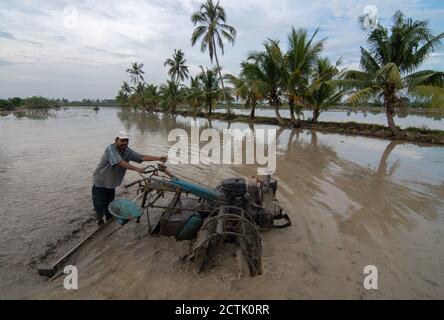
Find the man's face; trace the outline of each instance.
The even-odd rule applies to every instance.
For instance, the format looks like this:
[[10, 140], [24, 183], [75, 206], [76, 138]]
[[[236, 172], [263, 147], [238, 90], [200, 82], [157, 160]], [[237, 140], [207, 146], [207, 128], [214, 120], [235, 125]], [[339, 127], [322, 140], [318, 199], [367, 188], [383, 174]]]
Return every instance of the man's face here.
[[128, 139], [117, 139], [116, 141], [116, 145], [119, 150], [123, 151], [128, 147], [129, 141]]

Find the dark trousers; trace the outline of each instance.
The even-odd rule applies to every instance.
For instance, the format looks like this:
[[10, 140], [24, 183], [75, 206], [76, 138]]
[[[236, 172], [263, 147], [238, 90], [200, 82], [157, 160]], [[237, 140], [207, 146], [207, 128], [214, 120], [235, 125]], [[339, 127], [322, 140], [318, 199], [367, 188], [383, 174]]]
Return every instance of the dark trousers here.
[[109, 189], [100, 187], [92, 186], [92, 196], [94, 208], [98, 219], [103, 219], [104, 216], [108, 221], [112, 216], [108, 209], [108, 205], [114, 200], [115, 194], [115, 189]]

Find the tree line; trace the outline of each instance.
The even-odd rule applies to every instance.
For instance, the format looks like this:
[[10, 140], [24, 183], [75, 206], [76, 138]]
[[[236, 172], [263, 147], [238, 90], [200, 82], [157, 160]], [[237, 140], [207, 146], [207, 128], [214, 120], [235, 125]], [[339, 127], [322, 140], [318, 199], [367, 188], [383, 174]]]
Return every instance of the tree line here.
[[[441, 44], [444, 34], [432, 35], [428, 21], [420, 21], [409, 18], [399, 11], [394, 14], [392, 24], [387, 27], [379, 23], [368, 29], [364, 22], [365, 17], [360, 17], [360, 24], [367, 37], [366, 46], [360, 48], [360, 70], [350, 70], [341, 67], [343, 60], [331, 61], [323, 53], [327, 38], [318, 39], [319, 28], [311, 34], [305, 29], [291, 28], [284, 43], [274, 39], [267, 39], [260, 50], [249, 52], [245, 60], [240, 63], [240, 72], [236, 75], [223, 73], [218, 54], [224, 55], [225, 42], [234, 45], [237, 33], [236, 29], [226, 23], [226, 12], [219, 2], [208, 0], [191, 16], [191, 22], [196, 26], [190, 39], [193, 46], [199, 45], [202, 52], [207, 52], [214, 67], [208, 68], [200, 67], [200, 72], [194, 76], [190, 75], [184, 52], [179, 49], [174, 50], [172, 57], [165, 60], [164, 64], [168, 69], [170, 79], [161, 85], [147, 84], [144, 79], [143, 63], [134, 63], [126, 70], [130, 77], [129, 81], [124, 81], [116, 98], [121, 105], [153, 109], [162, 108], [174, 113], [179, 105], [188, 106], [195, 112], [205, 106], [209, 116], [220, 102], [231, 115], [230, 105], [235, 101], [240, 101], [251, 109], [250, 117], [254, 119], [256, 106], [260, 103], [268, 104], [274, 111], [279, 123], [300, 126], [304, 115], [302, 110], [307, 109], [313, 111], [309, 121], [317, 122], [321, 111], [344, 102], [352, 106], [365, 103], [382, 104], [386, 113], [388, 126], [394, 135], [399, 134], [399, 129], [394, 122], [394, 113], [412, 98], [419, 103], [437, 107], [444, 107], [444, 72], [418, 69]], [[287, 103], [290, 111], [290, 119], [282, 118], [280, 108]]]
[[43, 108], [41, 109], [48, 108], [52, 108], [60, 106], [57, 101], [53, 99], [49, 99], [39, 96], [34, 96], [26, 98], [15, 97], [7, 99], [0, 99], [0, 110], [13, 110], [19, 108]]
[[74, 100], [70, 100], [63, 98], [59, 98], [53, 99], [47, 98], [40, 96], [33, 96], [25, 98], [15, 97], [7, 99], [0, 99], [0, 110], [13, 110], [21, 108], [28, 109], [36, 109], [55, 108], [65, 106], [94, 106], [92, 107], [101, 106], [119, 106], [118, 102], [114, 99], [90, 99]]

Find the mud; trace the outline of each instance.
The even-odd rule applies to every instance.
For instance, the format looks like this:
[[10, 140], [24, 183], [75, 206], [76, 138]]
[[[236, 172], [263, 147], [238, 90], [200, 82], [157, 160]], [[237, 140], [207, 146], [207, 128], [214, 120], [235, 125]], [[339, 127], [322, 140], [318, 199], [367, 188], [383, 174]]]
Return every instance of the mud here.
[[253, 124], [267, 124], [279, 126], [283, 128], [293, 128], [314, 130], [322, 132], [331, 133], [345, 134], [357, 136], [371, 137], [384, 139], [418, 143], [426, 143], [440, 145], [444, 145], [444, 131], [440, 130], [432, 130], [425, 128], [408, 127], [403, 130], [399, 128], [400, 132], [397, 136], [394, 136], [387, 126], [379, 124], [374, 124], [354, 122], [340, 122], [322, 121], [314, 122], [307, 120], [302, 120], [298, 123], [294, 123], [289, 119], [285, 118], [281, 124], [275, 117], [265, 116], [257, 116], [253, 119], [246, 115], [232, 115], [230, 116], [226, 113], [213, 113], [209, 116], [203, 113], [194, 113], [190, 111], [177, 111], [177, 114], [190, 117], [199, 117], [214, 120], [219, 120], [233, 122], [241, 122]]
[[[282, 230], [274, 230], [261, 233], [263, 249], [263, 275], [253, 278], [243, 275], [233, 250], [215, 260], [212, 268], [200, 274], [185, 268], [180, 260], [189, 248], [189, 242], [177, 242], [172, 238], [147, 236], [146, 217], [138, 224], [132, 222], [106, 239], [116, 226], [111, 224], [93, 241], [85, 245], [69, 262], [79, 269], [79, 289], [68, 291], [63, 288], [63, 276], [50, 281], [37, 275], [36, 265], [53, 261], [94, 228], [90, 191], [90, 177], [101, 153], [115, 132], [123, 126], [135, 137], [130, 141], [133, 148], [147, 153], [166, 154], [169, 145], [166, 138], [169, 130], [178, 127], [188, 129], [190, 118], [136, 113], [128, 110], [102, 109], [97, 113], [88, 109], [56, 111], [53, 116], [42, 119], [0, 117], [0, 134], [3, 138], [0, 148], [0, 209], [3, 219], [0, 232], [0, 298], [75, 299], [302, 299], [326, 298], [377, 299], [444, 299], [444, 197], [443, 170], [444, 148], [336, 134], [326, 134], [314, 131], [282, 129], [278, 130], [277, 178], [279, 182], [278, 197], [292, 219], [293, 227]], [[172, 166], [171, 170], [214, 186], [223, 178], [235, 175], [251, 175], [256, 173], [255, 166]], [[363, 286], [365, 265], [376, 265], [379, 272], [378, 290], [366, 291]], [[229, 126], [243, 128], [247, 124], [199, 119], [203, 127], [225, 128]], [[119, 189], [118, 197], [132, 197], [131, 192]], [[126, 182], [138, 177], [129, 173]]]

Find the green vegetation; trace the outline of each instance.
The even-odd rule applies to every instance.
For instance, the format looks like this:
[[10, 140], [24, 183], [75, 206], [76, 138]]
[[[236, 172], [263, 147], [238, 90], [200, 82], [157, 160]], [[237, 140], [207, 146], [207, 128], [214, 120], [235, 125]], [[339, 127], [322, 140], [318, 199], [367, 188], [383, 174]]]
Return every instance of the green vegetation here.
[[164, 66], [169, 66], [168, 74], [172, 77], [170, 78], [179, 84], [182, 80], [183, 81], [189, 77], [189, 73], [188, 66], [185, 65], [186, 61], [184, 57], [184, 53], [180, 50], [175, 50], [172, 59], [170, 58], [165, 61]]
[[15, 97], [14, 98], [6, 99], [0, 99], [0, 110], [12, 110], [18, 108], [22, 105], [23, 101], [21, 98]]
[[43, 108], [41, 109], [54, 107], [56, 106], [54, 103], [47, 99], [40, 96], [32, 96], [34, 97], [27, 98], [23, 100], [23, 106], [26, 108], [31, 108], [29, 109], [36, 108]]
[[0, 99], [0, 110], [13, 110], [22, 108], [35, 109], [42, 109], [58, 107], [60, 106], [57, 101], [53, 99], [49, 99], [39, 96], [35, 96], [23, 99], [18, 97], [7, 99]]
[[248, 69], [248, 65], [245, 61], [241, 65], [241, 73], [239, 77], [229, 74], [226, 75], [226, 78], [233, 87], [233, 92], [237, 100], [241, 99], [245, 101], [245, 108], [251, 109], [250, 115], [250, 119], [254, 119], [256, 107], [259, 100], [263, 99], [263, 94], [262, 83], [251, 74], [245, 70]]
[[208, 107], [208, 114], [211, 115], [213, 106], [217, 103], [221, 96], [224, 96], [224, 90], [219, 87], [217, 79], [217, 74], [221, 72], [217, 66], [212, 69], [208, 69], [204, 70], [201, 66], [201, 73], [198, 75], [199, 85], [198, 87], [201, 92], [202, 97]]
[[312, 77], [312, 81], [304, 93], [304, 96], [309, 106], [313, 111], [312, 121], [317, 122], [319, 116], [322, 111], [327, 109], [332, 106], [337, 105], [341, 100], [345, 93], [345, 90], [337, 90], [335, 86], [329, 82], [339, 74], [338, 66], [340, 65], [340, 60], [333, 66], [327, 58], [317, 59]]
[[[310, 82], [314, 76], [314, 69], [317, 64], [326, 41], [326, 39], [315, 41], [318, 32], [318, 28], [309, 39], [308, 34], [304, 28], [296, 31], [293, 27], [288, 37], [288, 49], [285, 56], [284, 67], [284, 83], [288, 98], [288, 102], [292, 121], [295, 122], [295, 113], [297, 116], [297, 122], [300, 123], [302, 111], [302, 107], [312, 107], [302, 97], [309, 95], [309, 86]], [[313, 120], [317, 121], [318, 114], [313, 116]], [[319, 81], [323, 80], [321, 75]]]
[[[366, 30], [363, 23], [365, 16], [360, 18], [363, 29], [367, 34], [368, 49], [361, 48], [361, 70], [341, 70], [342, 59], [332, 62], [322, 54], [327, 39], [318, 39], [318, 29], [311, 36], [307, 30], [291, 28], [284, 48], [278, 40], [268, 39], [264, 42], [261, 50], [248, 53], [247, 58], [241, 62], [239, 75], [227, 74], [223, 75], [218, 56], [218, 49], [224, 54], [224, 41], [234, 44], [236, 36], [236, 29], [226, 24], [226, 13], [219, 3], [208, 0], [190, 18], [196, 28], [191, 37], [192, 46], [199, 42], [202, 53], [208, 51], [212, 63], [215, 58], [216, 66], [212, 68], [200, 67], [201, 71], [195, 76], [190, 75], [183, 50], [175, 50], [173, 56], [164, 62], [171, 80], [159, 87], [144, 83], [143, 63], [135, 63], [128, 70], [131, 86], [124, 82], [116, 100], [122, 105], [152, 109], [160, 107], [175, 113], [179, 106], [190, 107], [195, 115], [204, 106], [207, 110], [207, 114], [211, 117], [214, 107], [223, 101], [228, 107], [227, 118], [233, 118], [229, 106], [234, 101], [251, 110], [249, 118], [254, 119], [257, 106], [266, 104], [274, 110], [277, 122], [282, 125], [300, 126], [317, 123], [320, 113], [329, 108], [340, 106], [354, 107], [358, 104], [383, 109], [386, 113], [389, 130], [393, 136], [401, 133], [394, 123], [395, 111], [405, 112], [406, 107], [444, 106], [444, 72], [428, 70], [416, 71], [441, 43], [444, 33], [434, 36], [429, 29], [427, 21], [418, 21], [407, 18], [399, 11], [394, 16], [392, 26], [386, 27], [379, 24], [374, 29]], [[313, 110], [311, 119], [303, 119], [302, 109]], [[290, 120], [281, 116], [280, 110], [287, 107], [290, 111]], [[186, 86], [183, 82], [190, 78], [190, 85]]]
[[[230, 111], [233, 101], [238, 107], [250, 109], [249, 119], [256, 119], [256, 108], [265, 106], [274, 110], [276, 122], [282, 125], [299, 126], [315, 125], [321, 113], [328, 108], [344, 107], [348, 109], [362, 107], [382, 110], [386, 113], [388, 128], [393, 136], [402, 136], [403, 132], [394, 123], [394, 113], [406, 115], [409, 108], [444, 107], [444, 72], [431, 70], [420, 70], [421, 66], [441, 44], [444, 34], [432, 35], [428, 21], [420, 21], [405, 17], [400, 11], [396, 12], [390, 26], [379, 25], [367, 30], [364, 23], [365, 17], [361, 17], [360, 22], [367, 39], [366, 46], [360, 49], [360, 70], [349, 70], [341, 69], [342, 60], [332, 61], [325, 57], [324, 50], [327, 39], [318, 39], [318, 29], [311, 33], [305, 29], [291, 28], [283, 44], [274, 39], [266, 39], [260, 50], [248, 52], [245, 61], [241, 61], [239, 74], [224, 74], [219, 58], [224, 54], [226, 43], [234, 45], [237, 34], [236, 28], [227, 24], [227, 14], [219, 2], [207, 0], [190, 16], [194, 29], [190, 37], [192, 46], [199, 45], [202, 53], [208, 53], [212, 67], [201, 66], [198, 74], [191, 74], [184, 52], [180, 49], [175, 49], [171, 57], [163, 61], [170, 79], [163, 84], [147, 83], [143, 63], [134, 62], [126, 71], [129, 77], [121, 86], [115, 99], [71, 101], [64, 99], [49, 99], [39, 97], [0, 99], [0, 110], [10, 110], [24, 108], [35, 108], [42, 109], [60, 106], [107, 106], [118, 105], [149, 110], [163, 109], [174, 114], [184, 108], [190, 108], [193, 114], [201, 114], [204, 107], [208, 116], [212, 115], [216, 107], [222, 105], [228, 108], [227, 118], [231, 119], [237, 117]], [[281, 110], [288, 107], [290, 114], [289, 120], [281, 116]], [[304, 119], [302, 109], [312, 111], [311, 119]]]
[[116, 100], [122, 105], [136, 108], [141, 107], [145, 110], [152, 110], [160, 107], [174, 113], [179, 105], [187, 105], [192, 107], [195, 112], [205, 104], [208, 108], [208, 113], [211, 114], [213, 108], [223, 97], [223, 90], [219, 87], [218, 74], [219, 72], [217, 67], [205, 70], [201, 66], [201, 72], [194, 77], [190, 77], [190, 87], [180, 83], [180, 81], [188, 78], [188, 68], [185, 64], [184, 57], [180, 50], [176, 50], [173, 59], [168, 59], [164, 64], [170, 67], [168, 72], [172, 78], [165, 83], [158, 87], [152, 84], [145, 83], [142, 76], [144, 73], [143, 69], [143, 64], [134, 63], [131, 68], [127, 70], [130, 76], [133, 87], [124, 81], [118, 94]]
[[8, 99], [0, 99], [0, 111], [4, 110], [8, 111], [20, 109], [39, 109], [56, 108], [64, 106], [93, 106], [91, 107], [100, 106], [118, 106], [119, 104], [116, 100], [112, 99], [84, 99], [80, 101], [70, 101], [64, 98], [54, 99], [50, 99], [39, 96], [35, 96], [27, 98], [22, 98], [16, 97]]
[[[206, 3], [201, 4], [200, 9], [191, 16], [191, 20], [195, 26], [197, 26], [192, 35], [191, 42], [193, 46], [201, 39], [201, 51], [205, 52], [207, 49], [212, 63], [214, 56], [217, 68], [213, 70], [218, 70], [222, 91], [222, 95], [225, 102], [227, 99], [222, 73], [217, 53], [217, 48], [220, 48], [222, 55], [224, 54], [224, 45], [223, 38], [233, 45], [234, 45], [237, 32], [235, 28], [226, 24], [226, 14], [224, 8], [219, 5], [219, 0], [215, 5], [212, 0], [207, 0]], [[231, 111], [228, 105], [228, 114], [230, 115]], [[210, 111], [211, 113], [211, 107], [209, 107]]]
[[388, 125], [393, 135], [398, 135], [399, 131], [394, 122], [395, 109], [402, 107], [403, 97], [407, 96], [430, 100], [432, 106], [442, 106], [444, 102], [444, 73], [430, 70], [426, 70], [414, 72], [429, 56], [441, 42], [444, 37], [444, 32], [435, 37], [430, 32], [427, 21], [415, 21], [406, 17], [399, 11], [393, 16], [393, 26], [389, 29], [380, 25], [369, 32], [367, 40], [369, 50], [361, 48], [361, 71], [354, 70], [346, 72], [341, 80], [333, 82], [353, 93], [348, 99], [350, 103], [354, 104], [376, 98], [383, 101], [387, 116]]
[[176, 110], [177, 105], [179, 104], [183, 96], [183, 91], [180, 85], [176, 82], [172, 80], [168, 80], [166, 84], [162, 85], [159, 90], [159, 94], [162, 98], [161, 102], [166, 109], [169, 110], [174, 113]]
[[56, 99], [55, 102], [59, 104], [61, 106], [93, 106], [91, 107], [100, 106], [108, 107], [115, 106], [119, 106], [119, 103], [114, 99], [86, 99], [70, 101], [66, 99]]

